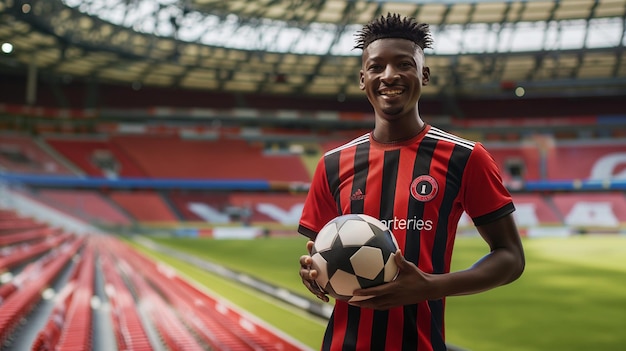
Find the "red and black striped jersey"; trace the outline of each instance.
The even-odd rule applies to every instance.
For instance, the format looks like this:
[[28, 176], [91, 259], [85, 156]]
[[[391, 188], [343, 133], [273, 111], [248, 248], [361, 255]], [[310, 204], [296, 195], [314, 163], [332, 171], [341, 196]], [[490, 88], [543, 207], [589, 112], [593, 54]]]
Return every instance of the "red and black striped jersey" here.
[[[325, 224], [336, 216], [351, 213], [364, 213], [380, 219], [392, 230], [406, 259], [428, 273], [449, 273], [454, 240], [459, 219], [464, 211], [471, 217], [475, 225], [486, 224], [513, 212], [514, 207], [510, 194], [504, 186], [497, 165], [481, 143], [466, 140], [428, 125], [420, 134], [409, 140], [391, 144], [383, 144], [375, 141], [369, 133], [325, 153], [318, 163], [304, 207], [298, 230], [302, 234], [313, 239]], [[322, 350], [445, 350], [444, 319], [445, 298], [381, 311], [376, 311], [353, 306], [337, 300], [323, 340]]]

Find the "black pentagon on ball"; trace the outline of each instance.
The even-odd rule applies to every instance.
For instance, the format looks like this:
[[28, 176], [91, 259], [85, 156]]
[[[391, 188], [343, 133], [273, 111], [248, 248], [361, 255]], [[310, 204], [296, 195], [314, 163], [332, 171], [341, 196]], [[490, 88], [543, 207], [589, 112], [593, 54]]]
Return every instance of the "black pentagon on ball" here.
[[351, 264], [350, 259], [360, 248], [360, 246], [348, 246], [344, 245], [339, 234], [334, 239], [330, 249], [320, 252], [320, 255], [327, 261], [328, 265], [327, 267], [328, 277], [332, 277], [337, 270], [339, 269], [351, 274], [355, 273]]

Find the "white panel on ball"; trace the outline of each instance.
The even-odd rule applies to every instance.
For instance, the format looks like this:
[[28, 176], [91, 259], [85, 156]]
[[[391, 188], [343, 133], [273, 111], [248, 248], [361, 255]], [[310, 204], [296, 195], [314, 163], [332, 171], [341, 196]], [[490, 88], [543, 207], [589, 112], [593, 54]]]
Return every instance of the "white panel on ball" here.
[[339, 230], [341, 237], [342, 242], [344, 246], [359, 246], [365, 244], [368, 240], [374, 236], [369, 226], [368, 222], [364, 221], [353, 220], [349, 220], [344, 223]]
[[352, 274], [346, 272], [339, 270], [330, 278], [330, 283], [337, 294], [348, 296], [351, 296], [354, 290], [358, 289], [360, 287], [358, 282], [357, 277]]
[[362, 277], [372, 280], [378, 275], [384, 266], [383, 256], [380, 249], [373, 247], [363, 246], [350, 258], [351, 263], [356, 275]]
[[337, 227], [335, 223], [330, 224], [325, 226], [318, 234], [315, 241], [315, 246], [317, 251], [323, 251], [329, 249], [332, 245], [333, 242], [336, 237]]

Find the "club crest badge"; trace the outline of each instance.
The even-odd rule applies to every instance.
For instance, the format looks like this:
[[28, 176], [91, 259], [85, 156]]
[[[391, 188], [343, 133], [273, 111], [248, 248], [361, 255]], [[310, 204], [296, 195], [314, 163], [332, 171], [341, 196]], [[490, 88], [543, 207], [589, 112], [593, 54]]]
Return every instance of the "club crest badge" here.
[[432, 200], [437, 195], [439, 187], [437, 182], [432, 176], [428, 175], [421, 175], [413, 180], [410, 187], [410, 190], [412, 197], [421, 202], [427, 202]]

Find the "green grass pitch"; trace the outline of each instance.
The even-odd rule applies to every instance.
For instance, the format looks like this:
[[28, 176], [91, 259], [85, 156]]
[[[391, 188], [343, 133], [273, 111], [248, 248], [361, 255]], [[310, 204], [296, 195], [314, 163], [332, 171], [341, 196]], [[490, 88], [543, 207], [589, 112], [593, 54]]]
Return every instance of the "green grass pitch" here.
[[[524, 241], [527, 259], [526, 271], [520, 279], [512, 284], [476, 295], [447, 298], [446, 317], [448, 342], [472, 351], [599, 350], [616, 350], [626, 345], [626, 242], [626, 236], [590, 236], [530, 239]], [[301, 284], [298, 274], [298, 259], [305, 251], [304, 237], [282, 237], [250, 240], [225, 240], [174, 238], [154, 238], [157, 242], [249, 274], [304, 295], [309, 293]], [[315, 349], [319, 348], [325, 322], [258, 293], [162, 255], [155, 254], [156, 258], [171, 265], [185, 275], [281, 330]], [[480, 238], [461, 237], [457, 239], [453, 262], [453, 270], [465, 269], [487, 252], [487, 247]]]

